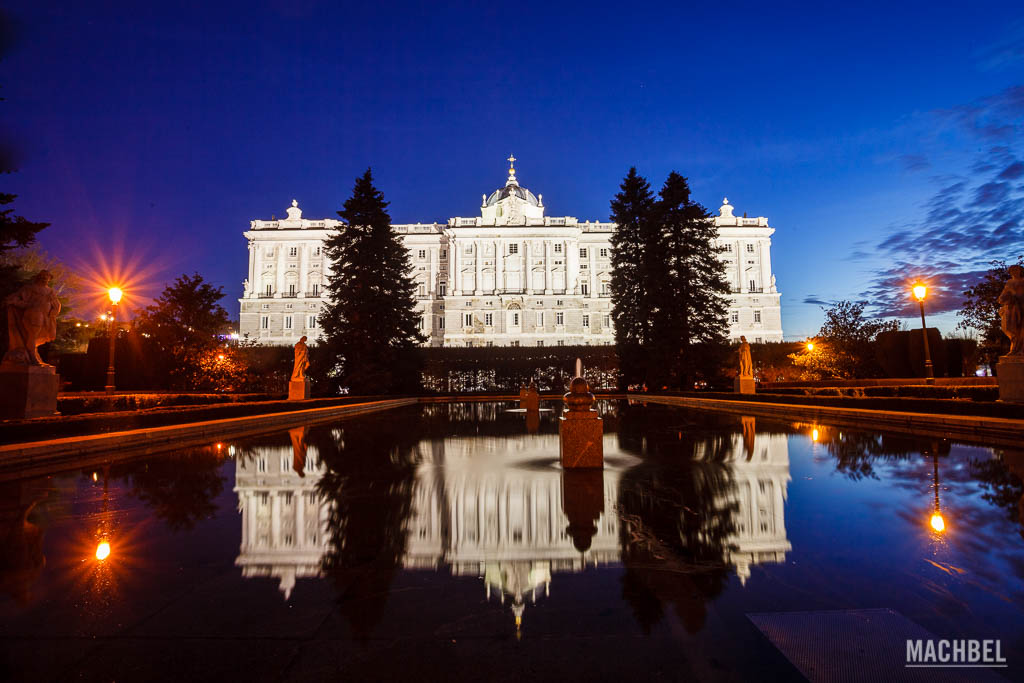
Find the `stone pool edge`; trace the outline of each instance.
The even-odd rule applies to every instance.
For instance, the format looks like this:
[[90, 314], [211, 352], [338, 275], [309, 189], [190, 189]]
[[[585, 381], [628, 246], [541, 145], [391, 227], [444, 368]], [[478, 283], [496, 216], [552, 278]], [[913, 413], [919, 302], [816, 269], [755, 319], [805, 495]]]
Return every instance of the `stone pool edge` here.
[[771, 402], [763, 402], [630, 393], [627, 398], [632, 401], [655, 403], [737, 414], [768, 417], [789, 421], [820, 420], [852, 427], [883, 431], [892, 431], [968, 441], [981, 441], [988, 445], [1006, 446], [1019, 448], [1024, 440], [1024, 420], [994, 417], [906, 412]]
[[144, 456], [176, 448], [275, 431], [301, 425], [310, 424], [345, 416], [386, 410], [420, 403], [420, 398], [409, 397], [323, 407], [211, 420], [96, 434], [0, 445], [0, 481], [20, 478], [50, 471], [56, 466], [83, 467], [114, 461], [117, 453], [123, 451], [131, 457]]

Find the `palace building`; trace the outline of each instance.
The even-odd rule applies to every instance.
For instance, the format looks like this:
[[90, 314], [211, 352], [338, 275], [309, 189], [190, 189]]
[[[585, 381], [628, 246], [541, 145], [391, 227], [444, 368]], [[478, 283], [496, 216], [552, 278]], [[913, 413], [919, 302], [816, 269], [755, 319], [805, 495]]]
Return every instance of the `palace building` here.
[[[506, 185], [482, 197], [479, 216], [449, 218], [447, 223], [394, 224], [410, 253], [423, 332], [431, 346], [487, 346], [600, 345], [614, 343], [609, 285], [611, 276], [610, 243], [614, 223], [546, 216], [543, 197], [521, 186], [517, 179], [512, 156]], [[331, 232], [343, 225], [338, 219], [305, 219], [295, 199], [283, 220], [253, 220], [247, 233], [249, 264], [240, 305], [240, 335], [251, 340], [272, 344], [293, 344], [304, 334], [314, 343], [320, 334], [317, 317], [324, 303], [323, 289], [331, 270], [322, 245]], [[715, 222], [730, 285], [729, 338], [737, 339], [744, 334], [750, 342], [783, 341], [779, 296], [771, 266], [771, 229], [766, 218], [736, 217], [728, 200], [724, 200]]]

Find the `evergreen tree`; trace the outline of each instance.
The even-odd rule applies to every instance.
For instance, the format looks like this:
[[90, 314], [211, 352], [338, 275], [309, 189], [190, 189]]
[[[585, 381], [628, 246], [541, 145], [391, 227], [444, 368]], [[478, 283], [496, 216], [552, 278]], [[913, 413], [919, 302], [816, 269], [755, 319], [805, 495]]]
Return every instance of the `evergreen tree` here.
[[228, 314], [218, 303], [224, 296], [222, 288], [212, 286], [197, 273], [191, 276], [181, 274], [172, 285], [167, 286], [157, 299], [139, 315], [134, 325], [146, 341], [146, 352], [161, 388], [188, 389], [202, 389], [209, 379], [203, 368], [219, 346], [217, 335], [227, 332]]
[[670, 385], [677, 385], [684, 389], [691, 389], [701, 366], [718, 367], [708, 362], [716, 349], [724, 349], [727, 342], [726, 335], [727, 295], [730, 290], [715, 242], [718, 232], [711, 215], [705, 207], [693, 201], [687, 179], [673, 170], [665, 181], [655, 208], [662, 243], [654, 247], [664, 258], [665, 267], [652, 284], [653, 311], [652, 366], [663, 374], [661, 380]]
[[620, 191], [611, 202], [611, 220], [617, 227], [610, 239], [612, 272], [610, 283], [613, 322], [623, 384], [627, 386], [644, 380], [644, 364], [642, 346], [649, 340], [651, 320], [648, 264], [652, 255], [649, 248], [651, 239], [654, 202], [648, 182], [632, 166], [620, 186]]
[[426, 339], [419, 333], [420, 315], [416, 310], [415, 289], [408, 252], [399, 236], [393, 229], [382, 193], [374, 186], [370, 169], [356, 181], [352, 195], [338, 214], [344, 222], [326, 241], [326, 253], [332, 263], [332, 273], [326, 287], [329, 302], [321, 318], [325, 335], [318, 353], [328, 365], [328, 374], [353, 393], [384, 393], [415, 390], [418, 385], [417, 355], [412, 350]]

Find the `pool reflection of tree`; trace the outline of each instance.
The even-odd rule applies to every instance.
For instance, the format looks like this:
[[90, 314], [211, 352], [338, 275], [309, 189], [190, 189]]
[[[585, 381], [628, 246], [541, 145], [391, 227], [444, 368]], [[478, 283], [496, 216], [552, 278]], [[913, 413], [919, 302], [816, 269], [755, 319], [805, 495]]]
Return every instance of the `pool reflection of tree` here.
[[[1005, 511], [1010, 519], [1017, 519], [1024, 526], [1024, 484], [1021, 479], [1024, 475], [1024, 450], [1008, 449], [996, 449], [992, 457], [984, 460], [973, 458], [969, 461], [970, 474], [977, 479], [985, 490], [981, 497], [988, 502]], [[1024, 528], [1019, 531], [1024, 538]]]
[[116, 465], [111, 468], [111, 477], [124, 479], [131, 485], [131, 494], [149, 507], [157, 518], [163, 520], [169, 529], [176, 531], [189, 531], [201, 520], [213, 517], [217, 510], [215, 499], [222, 493], [225, 480], [221, 470], [225, 453], [213, 446], [190, 449], [174, 454]]

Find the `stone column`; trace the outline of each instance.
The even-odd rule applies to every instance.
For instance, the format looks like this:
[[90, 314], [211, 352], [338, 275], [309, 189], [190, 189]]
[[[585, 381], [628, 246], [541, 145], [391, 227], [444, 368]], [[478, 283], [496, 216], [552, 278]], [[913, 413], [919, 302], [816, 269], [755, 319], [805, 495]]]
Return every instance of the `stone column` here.
[[257, 261], [259, 257], [259, 247], [255, 240], [250, 239], [248, 243], [249, 257], [249, 291], [244, 294], [250, 298], [257, 290], [260, 283], [256, 282], [255, 276], [257, 272]]
[[524, 288], [527, 295], [533, 295], [532, 280], [532, 267], [531, 244], [530, 240], [528, 238], [524, 243], [524, 257], [526, 265], [523, 277], [524, 277]]
[[[588, 267], [590, 286], [590, 293], [589, 297], [592, 299], [598, 299], [597, 265], [597, 257], [598, 247], [592, 245], [588, 247]], [[591, 324], [594, 325], [593, 319]]]
[[280, 546], [281, 503], [279, 492], [277, 490], [270, 492], [271, 508], [271, 547], [276, 548]]
[[293, 494], [293, 501], [295, 505], [295, 512], [294, 516], [295, 524], [295, 538], [297, 547], [302, 548], [306, 548], [305, 517], [305, 507], [304, 494], [300, 489]]
[[246, 538], [247, 547], [251, 548], [256, 547], [258, 539], [258, 523], [257, 500], [257, 494], [254, 490], [247, 493], [247, 503], [246, 514], [248, 518], [248, 528], [249, 534]]
[[303, 297], [307, 296], [309, 287], [308, 284], [309, 246], [306, 242], [299, 245], [299, 277], [298, 290]]
[[499, 294], [503, 292], [504, 288], [503, 272], [504, 258], [504, 243], [500, 239], [494, 241], [495, 247], [495, 294]]
[[770, 289], [772, 272], [771, 270], [770, 249], [770, 239], [764, 239], [760, 241], [761, 261], [761, 285], [767, 293]]
[[482, 293], [482, 256], [481, 241], [475, 239], [473, 243], [475, 269], [474, 294], [478, 296]]
[[552, 263], [553, 253], [552, 242], [549, 240], [545, 240], [544, 244], [545, 256], [545, 284], [544, 295], [552, 295]]
[[437, 299], [437, 288], [439, 264], [439, 247], [431, 247], [429, 250], [429, 280], [428, 293], [432, 299]]
[[579, 242], [574, 240], [572, 248], [568, 247], [568, 240], [566, 240], [567, 244], [565, 248], [567, 250], [566, 259], [566, 273], [567, 279], [566, 286], [567, 292], [575, 294], [575, 287], [579, 277]]
[[449, 257], [451, 272], [450, 282], [452, 289], [452, 294], [456, 296], [461, 295], [461, 284], [459, 260], [460, 260], [459, 251], [459, 245], [453, 236], [449, 243], [450, 252]]
[[276, 266], [276, 288], [275, 297], [279, 298], [283, 295], [285, 264], [286, 266], [285, 256], [286, 248], [282, 242], [276, 246], [277, 251]]

